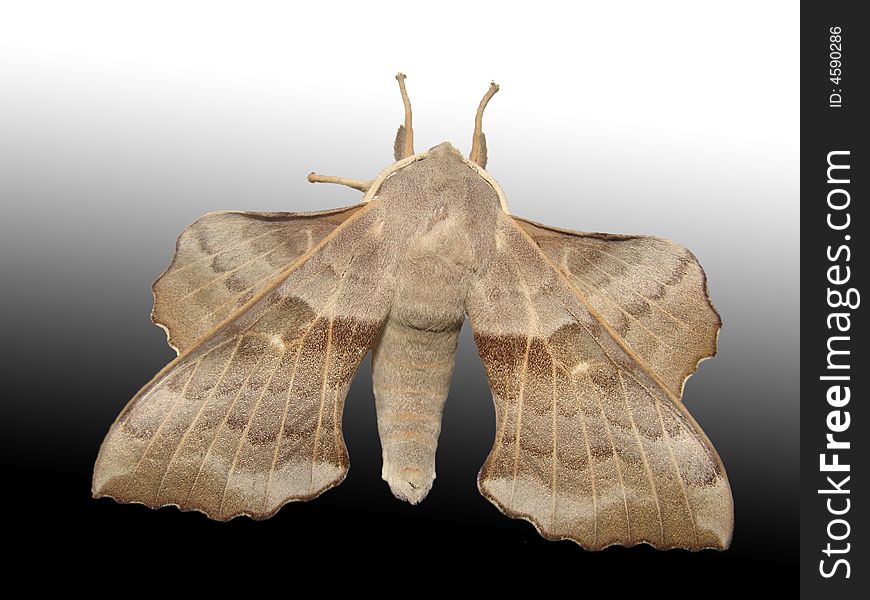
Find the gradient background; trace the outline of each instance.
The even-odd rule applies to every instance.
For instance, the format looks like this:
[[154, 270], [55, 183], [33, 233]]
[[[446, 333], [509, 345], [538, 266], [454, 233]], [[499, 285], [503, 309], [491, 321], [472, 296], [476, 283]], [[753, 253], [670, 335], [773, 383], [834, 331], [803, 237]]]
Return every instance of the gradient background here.
[[[4, 333], [3, 466], [21, 557], [45, 562], [83, 551], [95, 567], [144, 557], [168, 568], [180, 557], [251, 578], [251, 561], [272, 560], [289, 568], [340, 573], [346, 564], [368, 566], [379, 581], [395, 570], [425, 573], [431, 579], [470, 574], [489, 584], [504, 576], [573, 583], [580, 592], [607, 575], [619, 575], [621, 587], [696, 583], [715, 589], [777, 586], [795, 583], [798, 551], [799, 285], [799, 11], [794, 2], [670, 3], [557, 4], [538, 1], [520, 10], [480, 2], [295, 6], [273, 3], [56, 3], [35, 2], [0, 9], [0, 246]], [[313, 211], [358, 202], [360, 193], [342, 187], [307, 184], [308, 171], [367, 179], [389, 164], [402, 109], [394, 73], [407, 72], [418, 152], [447, 139], [467, 153], [477, 103], [492, 78], [502, 85], [485, 118], [490, 171], [506, 192], [512, 213], [555, 226], [580, 230], [648, 234], [671, 238], [694, 251], [708, 274], [711, 295], [724, 320], [718, 352], [686, 385], [684, 402], [715, 444], [728, 471], [735, 497], [736, 524], [732, 548], [725, 553], [656, 552], [647, 547], [588, 553], [570, 542], [546, 543], [527, 522], [507, 519], [477, 493], [475, 478], [494, 438], [494, 413], [484, 373], [466, 323], [444, 421], [434, 490], [419, 508], [394, 500], [382, 480], [368, 358], [350, 392], [344, 422], [352, 467], [345, 483], [311, 503], [288, 505], [268, 522], [211, 523], [201, 515], [90, 500], [90, 475], [101, 439], [127, 399], [173, 356], [162, 331], [150, 323], [151, 283], [169, 263], [177, 234], [200, 214], [217, 209]]]

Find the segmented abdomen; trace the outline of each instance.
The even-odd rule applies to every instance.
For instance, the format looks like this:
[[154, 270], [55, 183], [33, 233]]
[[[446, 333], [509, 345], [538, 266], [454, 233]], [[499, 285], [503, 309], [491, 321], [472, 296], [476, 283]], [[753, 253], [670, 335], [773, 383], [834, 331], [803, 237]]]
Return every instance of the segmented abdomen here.
[[382, 335], [373, 352], [373, 387], [376, 400], [378, 426], [383, 452], [383, 479], [388, 482], [394, 495], [413, 504], [420, 502], [428, 494], [435, 476], [435, 456], [444, 403], [447, 397], [454, 367], [457, 344], [461, 323], [446, 331], [426, 331], [410, 327], [391, 317], [385, 324]]

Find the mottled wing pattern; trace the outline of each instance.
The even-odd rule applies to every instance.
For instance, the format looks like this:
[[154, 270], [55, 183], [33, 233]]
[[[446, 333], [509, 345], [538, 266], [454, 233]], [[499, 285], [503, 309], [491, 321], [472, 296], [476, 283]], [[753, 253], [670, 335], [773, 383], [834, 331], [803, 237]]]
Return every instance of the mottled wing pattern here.
[[244, 514], [257, 518], [267, 518], [288, 501], [310, 499], [342, 481], [349, 465], [341, 425], [344, 400], [355, 371], [376, 338], [387, 315], [393, 292], [392, 258], [379, 236], [383, 221], [381, 206], [374, 204], [350, 218], [307, 256], [291, 267], [238, 314], [169, 364], [129, 402], [108, 433], [94, 467], [93, 492], [96, 497], [109, 496], [121, 502], [137, 502], [153, 507], [176, 505], [185, 510], [199, 510], [218, 521]]
[[588, 549], [648, 543], [658, 548], [724, 548], [729, 545], [733, 520], [732, 496], [724, 468], [709, 440], [669, 388], [649, 372], [603, 317], [585, 303], [529, 236], [508, 215], [502, 215], [497, 230], [495, 259], [469, 292], [467, 307], [478, 348], [489, 378], [496, 408], [497, 439], [477, 479], [480, 491], [508, 516], [528, 519], [547, 539], [572, 539]]
[[273, 278], [297, 260], [345, 220], [358, 211], [363, 204], [329, 211], [301, 213], [220, 211], [206, 214], [186, 228], [178, 238], [175, 255], [170, 266], [153, 284], [154, 302], [152, 321], [166, 329], [170, 345], [180, 353], [236, 311], [270, 283]]
[[666, 239], [644, 236], [627, 236], [559, 230], [521, 219], [515, 220], [534, 240], [551, 261], [556, 264], [598, 313], [602, 315], [630, 348], [636, 353], [677, 398], [681, 398], [684, 382], [697, 368], [699, 361], [715, 354], [721, 321], [708, 296], [705, 274], [694, 255], [685, 248]]

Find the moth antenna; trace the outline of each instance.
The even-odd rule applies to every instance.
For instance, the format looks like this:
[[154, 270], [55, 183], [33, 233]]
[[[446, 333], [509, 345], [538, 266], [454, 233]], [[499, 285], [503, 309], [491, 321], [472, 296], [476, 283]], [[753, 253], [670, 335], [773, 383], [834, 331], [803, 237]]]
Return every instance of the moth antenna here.
[[482, 131], [482, 118], [484, 110], [492, 96], [499, 90], [499, 86], [492, 80], [489, 88], [481, 100], [476, 113], [474, 130], [471, 151], [469, 155], [470, 160], [485, 168], [487, 161], [487, 156], [485, 136]]
[[363, 192], [366, 192], [372, 184], [374, 180], [355, 180], [342, 177], [325, 175], [321, 175], [314, 172], [310, 172], [306, 179], [311, 183], [330, 183], [344, 185]]
[[404, 106], [405, 116], [404, 124], [399, 126], [394, 145], [394, 156], [397, 161], [414, 154], [413, 142], [412, 111], [410, 102], [405, 85], [405, 80], [406, 76], [401, 72], [396, 75], [399, 86]]

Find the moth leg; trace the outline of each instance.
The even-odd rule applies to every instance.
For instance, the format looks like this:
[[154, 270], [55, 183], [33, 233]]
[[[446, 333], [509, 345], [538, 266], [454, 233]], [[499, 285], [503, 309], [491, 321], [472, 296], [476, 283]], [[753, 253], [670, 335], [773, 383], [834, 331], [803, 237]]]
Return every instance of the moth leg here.
[[347, 178], [334, 176], [322, 175], [312, 172], [310, 172], [307, 178], [310, 183], [331, 183], [343, 185], [365, 192], [367, 191], [373, 182], [373, 180], [355, 180]]
[[493, 81], [485, 94], [481, 100], [475, 118], [475, 124], [472, 142], [472, 148], [468, 158], [485, 169], [487, 162], [487, 150], [485, 136], [482, 131], [482, 118], [484, 110], [489, 101], [495, 93], [499, 90], [499, 86]]
[[399, 126], [394, 144], [394, 159], [398, 161], [414, 154], [413, 142], [412, 113], [410, 101], [407, 92], [404, 81], [406, 77], [403, 73], [398, 73], [395, 78], [398, 80], [404, 106], [405, 114], [404, 124]]

